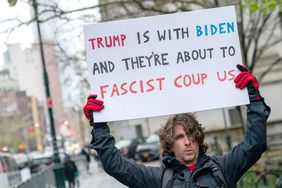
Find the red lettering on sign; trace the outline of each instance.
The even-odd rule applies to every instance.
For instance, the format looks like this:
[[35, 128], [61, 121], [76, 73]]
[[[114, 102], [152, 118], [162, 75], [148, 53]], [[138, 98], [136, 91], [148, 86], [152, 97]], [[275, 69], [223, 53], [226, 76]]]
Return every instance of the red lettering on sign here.
[[92, 50], [102, 48], [111, 48], [119, 46], [123, 46], [125, 45], [126, 35], [122, 34], [119, 35], [105, 36], [104, 37], [90, 38], [88, 40], [91, 44], [91, 48]]
[[234, 72], [236, 71], [234, 70], [230, 70], [227, 72], [228, 71], [223, 71], [223, 74], [220, 74], [220, 72], [217, 72], [217, 79], [222, 82], [227, 80], [225, 79], [228, 79], [230, 81], [234, 79], [235, 77]]
[[201, 85], [199, 84], [204, 85], [205, 83], [205, 79], [207, 78], [207, 74], [205, 73], [200, 73], [196, 74], [188, 74], [177, 76], [174, 80], [174, 86], [178, 88], [187, 87], [191, 86], [192, 84], [195, 85]]
[[120, 84], [106, 85], [104, 85], [100, 86], [100, 94], [102, 99], [105, 98], [105, 97], [107, 93], [111, 94], [107, 96], [111, 97], [115, 97], [128, 94], [138, 94], [152, 92], [162, 91], [163, 89], [163, 81], [166, 79], [163, 77], [159, 77], [157, 78], [151, 79], [144, 81], [145, 80], [140, 80], [136, 81], [136, 80], [129, 82], [124, 82]]

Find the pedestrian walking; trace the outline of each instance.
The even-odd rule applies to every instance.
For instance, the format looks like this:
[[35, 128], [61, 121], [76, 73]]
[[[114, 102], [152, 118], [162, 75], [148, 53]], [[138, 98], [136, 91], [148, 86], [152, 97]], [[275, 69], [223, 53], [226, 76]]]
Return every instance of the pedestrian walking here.
[[238, 69], [241, 71], [234, 80], [236, 88], [243, 89], [246, 87], [249, 95], [250, 103], [247, 107], [247, 130], [243, 141], [233, 148], [228, 154], [220, 156], [209, 156], [206, 154], [207, 148], [205, 141], [204, 129], [193, 114], [187, 113], [175, 115], [169, 118], [165, 125], [160, 130], [161, 149], [163, 158], [160, 167], [148, 167], [126, 158], [120, 154], [115, 146], [115, 140], [110, 134], [107, 123], [95, 123], [92, 112], [100, 112], [104, 107], [103, 101], [97, 99], [97, 95], [90, 95], [84, 108], [84, 112], [92, 127], [92, 136], [91, 147], [97, 151], [103, 165], [104, 170], [109, 174], [125, 185], [134, 188], [196, 188], [205, 187], [214, 188], [218, 187], [235, 188], [237, 182], [244, 174], [261, 156], [266, 149], [266, 123], [267, 119], [270, 114], [270, 109], [266, 104], [260, 94], [259, 90], [259, 86], [255, 76], [250, 73], [247, 68], [241, 65], [237, 65]]
[[74, 161], [72, 160], [71, 160], [70, 156], [67, 155], [65, 158], [64, 167], [64, 173], [65, 177], [68, 182], [69, 188], [74, 188], [75, 186], [76, 179], [78, 178], [78, 170], [76, 165]]

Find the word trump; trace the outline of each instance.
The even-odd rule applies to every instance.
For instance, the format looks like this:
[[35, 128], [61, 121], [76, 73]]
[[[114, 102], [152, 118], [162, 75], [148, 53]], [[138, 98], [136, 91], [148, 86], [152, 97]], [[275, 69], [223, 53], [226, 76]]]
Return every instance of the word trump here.
[[146, 81], [141, 80], [128, 82], [124, 82], [120, 84], [106, 85], [104, 85], [100, 86], [100, 91], [101, 97], [102, 99], [106, 96], [104, 95], [109, 92], [111, 98], [112, 97], [128, 94], [127, 93], [135, 94], [142, 93], [146, 93], [156, 91], [162, 91], [163, 89], [163, 81], [166, 79], [163, 77], [157, 77], [159, 78], [150, 79]]
[[123, 46], [125, 45], [126, 35], [122, 34], [118, 35], [107, 36], [94, 38], [87, 39], [91, 44], [91, 49], [93, 50], [99, 48], [110, 48], [119, 46]]

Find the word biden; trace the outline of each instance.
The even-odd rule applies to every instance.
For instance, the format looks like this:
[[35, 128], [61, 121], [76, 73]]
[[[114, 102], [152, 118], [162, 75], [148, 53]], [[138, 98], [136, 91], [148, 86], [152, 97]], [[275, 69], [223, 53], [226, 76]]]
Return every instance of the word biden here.
[[210, 36], [218, 34], [220, 35], [229, 33], [233, 33], [235, 31], [235, 27], [234, 22], [223, 22], [216, 25], [212, 24], [202, 26], [198, 25], [196, 27], [197, 37], [206, 36]]

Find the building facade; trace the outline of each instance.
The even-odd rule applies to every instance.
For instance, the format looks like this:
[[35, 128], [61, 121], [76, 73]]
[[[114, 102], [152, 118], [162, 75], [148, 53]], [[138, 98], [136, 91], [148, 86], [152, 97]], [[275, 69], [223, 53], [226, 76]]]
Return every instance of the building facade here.
[[[33, 44], [30, 48], [22, 49], [21, 48], [20, 44], [10, 44], [7, 49], [8, 58], [6, 58], [4, 69], [9, 71], [12, 78], [18, 82], [19, 90], [26, 91], [27, 96], [33, 96], [38, 99], [38, 103], [42, 106], [46, 106], [46, 97], [43, 76], [43, 71], [39, 48], [38, 44]], [[63, 103], [61, 93], [60, 81], [59, 76], [59, 72], [56, 59], [55, 49], [53, 43], [44, 43], [44, 50], [46, 67], [48, 75], [49, 81], [49, 85], [52, 101], [54, 116], [56, 127], [60, 126], [60, 122], [64, 119], [64, 114]], [[45, 114], [47, 114], [47, 110], [45, 110]], [[50, 126], [46, 126], [47, 129]]]

